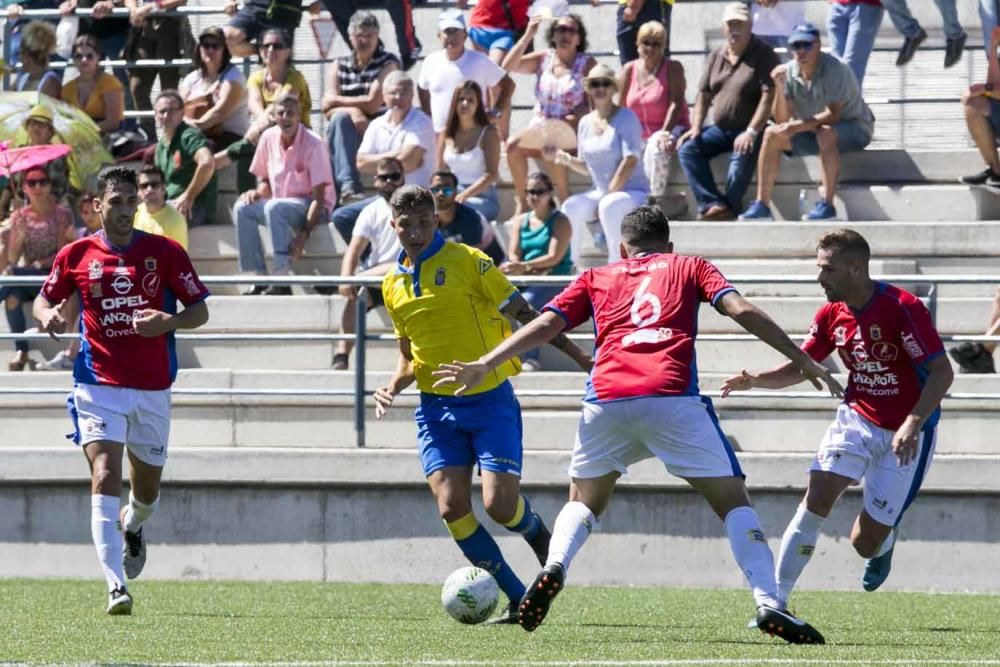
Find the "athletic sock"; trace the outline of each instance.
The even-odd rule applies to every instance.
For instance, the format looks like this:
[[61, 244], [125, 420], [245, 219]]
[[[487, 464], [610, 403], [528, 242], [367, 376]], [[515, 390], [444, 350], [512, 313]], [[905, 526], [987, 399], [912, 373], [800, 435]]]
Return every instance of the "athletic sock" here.
[[123, 537], [118, 524], [119, 520], [120, 499], [118, 497], [94, 494], [90, 497], [92, 501], [91, 522], [92, 539], [95, 545], [100, 563], [106, 579], [109, 591], [119, 587], [125, 588], [125, 579], [123, 569]]
[[518, 500], [517, 508], [514, 517], [504, 525], [508, 530], [522, 534], [525, 540], [530, 543], [538, 534], [543, 523], [540, 517], [532, 508], [527, 498], [522, 494]]
[[597, 522], [597, 518], [585, 504], [577, 501], [571, 501], [564, 506], [557, 517], [553, 527], [553, 531], [546, 566], [558, 563], [567, 571], [574, 557], [591, 533]]
[[894, 547], [896, 536], [896, 530], [894, 529], [888, 535], [880, 546], [877, 552], [874, 554], [873, 559], [884, 555]]
[[821, 527], [826, 518], [809, 511], [803, 503], [798, 508], [794, 516], [785, 530], [780, 547], [776, 573], [779, 602], [786, 604], [797, 581], [806, 565], [813, 555]]
[[159, 502], [159, 496], [152, 503], [146, 504], [136, 499], [134, 495], [130, 492], [129, 499], [129, 504], [126, 508], [123, 519], [124, 519], [123, 529], [131, 533], [136, 533], [140, 529], [142, 525], [157, 509]]
[[525, 587], [504, 559], [499, 547], [491, 535], [481, 526], [473, 513], [451, 522], [445, 522], [450, 534], [471, 564], [487, 571], [495, 578], [500, 588], [512, 602], [517, 603], [524, 595]]
[[780, 607], [775, 580], [773, 555], [768, 545], [757, 514], [754, 509], [748, 506], [741, 506], [730, 511], [724, 520], [732, 551], [737, 562], [748, 581], [757, 605], [767, 605], [773, 607]]

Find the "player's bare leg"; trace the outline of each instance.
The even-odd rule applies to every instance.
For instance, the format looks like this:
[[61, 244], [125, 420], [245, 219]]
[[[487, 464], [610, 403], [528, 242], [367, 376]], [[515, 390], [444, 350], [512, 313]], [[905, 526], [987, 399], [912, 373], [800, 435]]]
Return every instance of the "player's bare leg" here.
[[606, 509], [620, 473], [614, 472], [595, 478], [583, 479], [575, 478], [571, 480], [569, 501], [560, 512], [555, 522], [548, 555], [544, 566], [525, 593], [519, 606], [518, 623], [527, 631], [533, 631], [542, 623], [555, 597], [564, 587], [566, 573], [574, 557], [591, 533], [599, 515]]
[[158, 506], [162, 468], [145, 463], [128, 451], [131, 487], [128, 505], [121, 509], [120, 524], [124, 541], [123, 554], [124, 569], [128, 579], [135, 579], [141, 573], [146, 561], [146, 545], [143, 533], [142, 525], [155, 511]]
[[862, 510], [856, 520], [852, 529], [851, 542], [858, 554], [867, 559], [862, 580], [863, 588], [867, 591], [871, 592], [879, 588], [887, 578], [890, 572], [892, 558], [897, 532], [895, 528], [880, 523], [870, 516], [866, 510]]
[[84, 449], [91, 471], [91, 528], [92, 536], [109, 591], [108, 613], [114, 615], [129, 615], [132, 609], [132, 599], [126, 588], [122, 560], [122, 536], [118, 524], [122, 479], [123, 444], [107, 441], [97, 441], [86, 444]]
[[482, 475], [482, 490], [484, 507], [492, 519], [512, 532], [519, 533], [531, 547], [541, 565], [544, 565], [547, 557], [551, 535], [542, 518], [532, 507], [528, 499], [521, 491], [519, 477], [513, 474], [492, 472], [483, 470]]
[[761, 630], [791, 643], [825, 643], [823, 636], [810, 625], [789, 613], [778, 597], [773, 555], [768, 545], [756, 511], [752, 508], [743, 477], [731, 476], [708, 478], [686, 478], [687, 482], [703, 495], [717, 515], [724, 521], [733, 555], [750, 584], [757, 607], [757, 625]]

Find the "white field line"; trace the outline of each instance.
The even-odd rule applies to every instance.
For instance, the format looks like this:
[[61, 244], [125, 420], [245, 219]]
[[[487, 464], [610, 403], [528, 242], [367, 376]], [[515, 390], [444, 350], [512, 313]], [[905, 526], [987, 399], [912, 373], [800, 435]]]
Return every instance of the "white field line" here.
[[[485, 667], [502, 664], [513, 667], [643, 667], [704, 666], [783, 665], [872, 665], [872, 660], [850, 659], [813, 659], [791, 658], [735, 659], [692, 659], [642, 660], [561, 660], [539, 661], [466, 661], [462, 660], [372, 661], [358, 661], [272, 662], [182, 663], [170, 662], [174, 667], [388, 667], [402, 664], [429, 667], [458, 667], [462, 666]], [[1000, 659], [894, 659], [890, 660], [878, 660], [878, 665], [929, 666], [937, 665], [976, 666], [1000, 666]]]

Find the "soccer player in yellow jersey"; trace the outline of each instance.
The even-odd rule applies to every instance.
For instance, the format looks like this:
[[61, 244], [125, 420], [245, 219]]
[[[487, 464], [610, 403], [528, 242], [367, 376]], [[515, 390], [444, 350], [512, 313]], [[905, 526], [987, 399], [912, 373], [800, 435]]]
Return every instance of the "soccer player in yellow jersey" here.
[[[392, 223], [403, 247], [396, 270], [388, 274], [381, 285], [385, 304], [393, 322], [401, 353], [399, 366], [389, 384], [375, 391], [376, 415], [380, 418], [391, 405], [396, 395], [415, 381], [422, 394], [415, 414], [423, 469], [449, 533], [471, 563], [490, 572], [509, 599], [507, 610], [495, 622], [516, 624], [518, 603], [526, 588], [506, 562], [496, 542], [478, 522], [471, 508], [472, 467], [478, 464], [482, 477], [483, 502], [488, 515], [509, 530], [522, 534], [542, 563], [546, 560], [550, 533], [519, 488], [522, 459], [522, 428], [520, 408], [508, 378], [521, 370], [515, 358], [498, 367], [480, 384], [456, 398], [453, 389], [436, 389], [432, 370], [455, 359], [478, 358], [511, 334], [506, 314], [526, 323], [538, 315], [483, 251], [447, 241], [438, 232], [433, 195], [425, 188], [408, 184], [396, 190], [391, 199]], [[562, 334], [551, 342], [589, 372], [592, 362], [591, 358]]]

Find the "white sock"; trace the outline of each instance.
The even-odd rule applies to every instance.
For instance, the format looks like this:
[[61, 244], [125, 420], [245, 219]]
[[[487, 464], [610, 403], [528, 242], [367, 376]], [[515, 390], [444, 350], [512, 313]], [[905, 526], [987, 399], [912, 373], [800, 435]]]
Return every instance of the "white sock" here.
[[757, 514], [754, 509], [748, 506], [742, 506], [731, 510], [725, 518], [725, 524], [732, 551], [737, 562], [747, 579], [757, 605], [765, 604], [774, 607], [779, 607], [775, 582], [773, 557], [765, 537]]
[[785, 530], [780, 548], [776, 574], [779, 601], [785, 605], [798, 579], [814, 552], [820, 530], [826, 518], [809, 511], [803, 503], [798, 508], [796, 513]]
[[92, 502], [91, 521], [92, 538], [95, 545], [100, 563], [108, 585], [109, 591], [119, 587], [125, 588], [125, 579], [123, 569], [123, 538], [119, 526], [120, 497], [93, 494], [91, 498]]
[[136, 533], [141, 527], [144, 522], [154, 513], [158, 506], [159, 502], [159, 496], [152, 503], [146, 504], [136, 499], [134, 495], [130, 492], [129, 499], [129, 504], [126, 508], [124, 515], [124, 523], [123, 528], [131, 533]]
[[572, 501], [565, 505], [558, 515], [554, 523], [546, 566], [558, 563], [567, 571], [573, 558], [589, 536], [597, 522], [597, 518], [584, 503]]
[[882, 556], [895, 546], [896, 531], [894, 528], [885, 539], [874, 556], [872, 557], [875, 558]]

